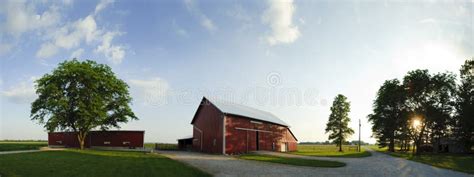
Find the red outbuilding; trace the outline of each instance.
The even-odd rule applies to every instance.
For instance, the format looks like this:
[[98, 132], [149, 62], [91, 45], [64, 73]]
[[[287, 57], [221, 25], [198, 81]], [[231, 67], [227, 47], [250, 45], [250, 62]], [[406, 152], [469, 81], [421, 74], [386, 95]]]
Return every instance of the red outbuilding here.
[[220, 100], [210, 100], [204, 97], [201, 102], [192, 120], [193, 130], [193, 135], [192, 144], [193, 150], [207, 153], [228, 154], [236, 154], [259, 150], [287, 152], [288, 151], [296, 151], [297, 140], [289, 128], [289, 125], [284, 122], [273, 114], [246, 106], [238, 104], [227, 102]]
[[[89, 148], [92, 147], [99, 147], [122, 148], [144, 148], [144, 131], [90, 131], [86, 137], [85, 143], [85, 147]], [[65, 147], [80, 147], [80, 145], [77, 137], [77, 133], [73, 132], [52, 132], [48, 134], [48, 146]]]

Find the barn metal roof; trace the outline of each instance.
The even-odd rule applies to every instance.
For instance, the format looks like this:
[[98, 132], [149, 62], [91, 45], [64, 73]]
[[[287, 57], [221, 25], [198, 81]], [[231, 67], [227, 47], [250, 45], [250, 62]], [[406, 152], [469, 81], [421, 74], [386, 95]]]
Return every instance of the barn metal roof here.
[[280, 119], [276, 116], [269, 112], [264, 111], [260, 110], [254, 108], [239, 104], [217, 99], [213, 99], [205, 98], [206, 99], [214, 105], [221, 111], [226, 114], [229, 114], [241, 116], [250, 118], [263, 121], [277, 124], [289, 127], [289, 125]]

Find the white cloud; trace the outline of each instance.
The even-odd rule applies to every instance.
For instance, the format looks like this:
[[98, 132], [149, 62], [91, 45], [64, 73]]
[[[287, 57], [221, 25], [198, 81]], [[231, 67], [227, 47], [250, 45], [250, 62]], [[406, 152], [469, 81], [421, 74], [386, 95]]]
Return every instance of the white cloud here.
[[18, 37], [25, 32], [33, 30], [45, 28], [52, 27], [59, 23], [61, 18], [60, 14], [57, 7], [53, 5], [43, 12], [37, 12], [35, 6], [33, 2], [27, 3], [22, 0], [7, 0], [6, 2], [2, 3], [3, 9], [0, 11], [6, 15], [5, 22], [1, 24], [1, 29], [14, 36]]
[[419, 20], [419, 23], [435, 23], [438, 21], [432, 18], [427, 18], [425, 19]]
[[162, 105], [166, 103], [166, 96], [170, 93], [168, 93], [170, 88], [168, 82], [158, 77], [157, 77], [146, 80], [133, 79], [129, 80], [129, 83], [133, 93], [137, 95], [137, 100], [141, 101], [146, 105], [155, 105], [157, 106]]
[[101, 0], [97, 6], [96, 6], [94, 14], [97, 14], [104, 9], [110, 4], [114, 2], [114, 0]]
[[101, 0], [90, 14], [82, 18], [75, 20], [62, 22], [60, 10], [64, 10], [64, 7], [72, 5], [73, 0], [54, 1], [45, 1], [41, 3], [21, 0], [6, 0], [0, 7], [0, 16], [5, 15], [4, 21], [0, 21], [0, 39], [12, 39], [13, 41], [2, 41], [0, 44], [0, 56], [10, 51], [15, 46], [13, 46], [23, 33], [32, 32], [43, 42], [36, 53], [36, 57], [43, 59], [53, 57], [63, 49], [73, 51], [76, 57], [83, 53], [83, 50], [77, 48], [84, 44], [97, 48], [98, 53], [102, 54], [111, 62], [115, 64], [120, 63], [123, 59], [126, 53], [125, 48], [121, 45], [112, 44], [113, 38], [122, 32], [110, 32], [105, 28], [98, 25], [95, 17], [106, 8], [112, 4], [115, 0]]
[[173, 27], [175, 31], [179, 36], [186, 37], [188, 36], [188, 32], [184, 29], [179, 26], [176, 21], [177, 20], [172, 20], [172, 27]]
[[306, 21], [302, 18], [297, 19], [299, 20], [299, 23], [303, 25], [306, 24]]
[[262, 16], [262, 20], [264, 24], [268, 24], [271, 29], [271, 33], [265, 37], [267, 41], [270, 45], [273, 45], [287, 43], [291, 43], [295, 41], [300, 35], [300, 33], [297, 26], [293, 24], [292, 20], [294, 11], [295, 11], [295, 7], [292, 0], [268, 0], [269, 7], [266, 10]]
[[96, 39], [100, 32], [97, 28], [96, 21], [92, 15], [88, 15], [86, 18], [78, 20], [71, 24], [66, 25], [56, 32], [53, 36], [54, 44], [59, 47], [69, 49], [79, 46], [82, 40], [89, 43]]
[[0, 95], [10, 102], [20, 104], [28, 104], [32, 102], [37, 96], [32, 82], [30, 81], [24, 81], [15, 86], [10, 88], [10, 89], [2, 91], [0, 91]]
[[207, 29], [209, 31], [213, 31], [217, 30], [217, 28], [214, 24], [212, 20], [211, 20], [207, 17], [206, 16], [202, 16], [201, 23], [201, 25]]
[[44, 43], [44, 45], [43, 43], [38, 51], [37, 50], [36, 57], [41, 58], [48, 58], [55, 55], [58, 51], [58, 47], [50, 43]]
[[187, 31], [181, 28], [180, 28], [176, 30], [176, 33], [181, 36], [188, 36], [188, 35]]
[[[101, 0], [97, 5], [94, 12], [84, 17], [72, 22], [65, 23], [63, 26], [50, 30], [46, 37], [45, 41], [37, 52], [36, 56], [39, 58], [50, 58], [60, 51], [58, 49], [65, 49], [69, 50], [77, 48], [83, 44], [92, 45], [97, 45], [96, 52], [104, 55], [110, 63], [117, 64], [121, 63], [126, 53], [125, 48], [121, 45], [112, 44], [113, 39], [124, 33], [118, 32], [112, 32], [108, 31], [104, 28], [99, 28], [96, 19], [95, 19], [99, 12], [103, 11], [107, 6], [114, 2], [113, 0]], [[80, 57], [84, 51], [82, 48], [75, 50], [71, 55], [71, 57]]]
[[0, 45], [0, 55], [8, 53], [19, 42], [17, 41], [24, 33], [31, 32], [35, 32], [39, 35], [43, 35], [46, 30], [56, 27], [61, 21], [60, 8], [53, 4], [44, 8], [38, 11], [36, 8], [36, 2], [20, 0], [7, 0], [1, 2], [0, 9], [0, 16], [3, 18], [0, 21], [0, 37], [3, 40]]
[[68, 5], [68, 6], [73, 4], [73, 0], [63, 0], [63, 2], [62, 0], [63, 4]]
[[112, 45], [112, 41], [115, 36], [117, 35], [121, 35], [123, 33], [115, 32], [107, 32], [104, 36], [103, 34], [102, 44], [97, 47], [96, 52], [104, 54], [111, 63], [117, 64], [121, 63], [125, 55], [124, 47], [119, 45]]
[[73, 58], [79, 58], [77, 59], [81, 58], [82, 54], [84, 53], [84, 49], [80, 48], [76, 50], [71, 54], [70, 58], [72, 59]]
[[188, 11], [190, 12], [198, 17], [201, 25], [203, 27], [210, 32], [213, 32], [217, 30], [218, 28], [214, 23], [213, 21], [200, 11], [199, 7], [196, 4], [195, 0], [184, 0], [185, 5]]

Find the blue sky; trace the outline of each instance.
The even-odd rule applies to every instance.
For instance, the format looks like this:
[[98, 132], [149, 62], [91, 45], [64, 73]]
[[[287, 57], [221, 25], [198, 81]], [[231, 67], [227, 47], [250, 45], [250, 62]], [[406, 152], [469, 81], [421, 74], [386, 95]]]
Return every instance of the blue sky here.
[[451, 71], [457, 74], [464, 60], [472, 57], [473, 47], [472, 9], [474, 4], [470, 1], [438, 1], [434, 0], [413, 2], [403, 1], [307, 1], [277, 0], [255, 1], [219, 1], [197, 0], [171, 1], [120, 0], [82, 1], [73, 0], [55, 1], [46, 0], [36, 1], [6, 0], [0, 8], [0, 139], [47, 139], [47, 134], [43, 127], [29, 120], [30, 104], [35, 98], [33, 81], [52, 70], [58, 63], [70, 58], [89, 59], [110, 65], [117, 76], [129, 84], [131, 93], [134, 99], [132, 108], [140, 120], [123, 125], [122, 129], [137, 129], [146, 131], [145, 142], [174, 142], [178, 138], [192, 134], [191, 120], [202, 96], [216, 97], [262, 109], [273, 113], [289, 124], [300, 141], [323, 141], [328, 138], [324, 131], [329, 114], [329, 108], [333, 98], [340, 93], [347, 96], [352, 105], [350, 126], [356, 128], [358, 119], [362, 120], [362, 139], [374, 143], [366, 117], [371, 111], [371, 105], [378, 87], [387, 79], [400, 78], [408, 71], [419, 68], [437, 72]]

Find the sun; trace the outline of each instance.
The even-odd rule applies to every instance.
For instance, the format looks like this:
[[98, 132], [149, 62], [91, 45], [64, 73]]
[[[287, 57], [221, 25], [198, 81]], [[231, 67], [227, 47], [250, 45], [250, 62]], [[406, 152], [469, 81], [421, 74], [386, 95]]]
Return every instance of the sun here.
[[418, 119], [414, 119], [412, 123], [412, 126], [415, 128], [419, 127], [421, 125], [421, 121]]

